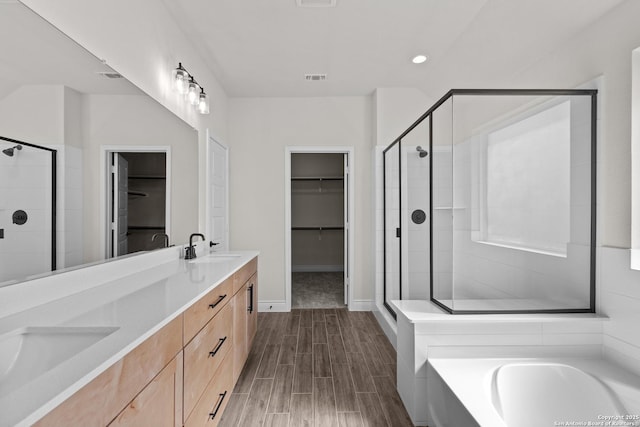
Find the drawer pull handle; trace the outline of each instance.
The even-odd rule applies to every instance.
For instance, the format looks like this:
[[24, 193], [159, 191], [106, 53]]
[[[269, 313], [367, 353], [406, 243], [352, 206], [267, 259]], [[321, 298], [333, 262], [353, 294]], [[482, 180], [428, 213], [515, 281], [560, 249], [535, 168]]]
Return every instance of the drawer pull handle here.
[[248, 311], [249, 313], [253, 313], [254, 307], [254, 285], [252, 284], [248, 287], [249, 297], [249, 302]]
[[224, 338], [221, 338], [220, 337], [219, 342], [213, 350], [209, 352], [209, 357], [212, 357], [216, 355], [216, 354], [220, 349], [226, 340], [228, 338], [225, 336]]
[[227, 394], [227, 390], [223, 393], [219, 394], [218, 402], [216, 404], [214, 410], [210, 413], [209, 414], [209, 420], [214, 420], [225, 398]]
[[220, 295], [218, 299], [215, 303], [209, 304], [209, 308], [213, 309], [214, 308], [226, 298], [227, 294], [223, 294], [225, 295]]

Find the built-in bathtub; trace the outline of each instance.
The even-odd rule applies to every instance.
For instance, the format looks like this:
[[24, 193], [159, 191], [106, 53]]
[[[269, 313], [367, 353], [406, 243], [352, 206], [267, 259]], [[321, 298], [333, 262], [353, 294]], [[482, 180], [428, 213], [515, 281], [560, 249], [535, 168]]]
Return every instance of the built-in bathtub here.
[[429, 359], [428, 403], [431, 427], [467, 426], [496, 427], [593, 426], [640, 426], [640, 377], [598, 357], [548, 357], [544, 358], [490, 357], [474, 358], [468, 357], [434, 357]]

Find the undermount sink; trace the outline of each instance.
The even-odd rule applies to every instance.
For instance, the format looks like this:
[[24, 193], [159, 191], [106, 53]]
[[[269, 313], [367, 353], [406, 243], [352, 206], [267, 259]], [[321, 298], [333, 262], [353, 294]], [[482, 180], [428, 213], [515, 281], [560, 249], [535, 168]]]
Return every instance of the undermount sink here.
[[0, 397], [6, 395], [50, 370], [119, 329], [118, 327], [24, 327], [0, 336]]
[[225, 262], [237, 259], [242, 256], [239, 254], [210, 254], [205, 256], [188, 261], [190, 263], [196, 264], [203, 263], [218, 263]]

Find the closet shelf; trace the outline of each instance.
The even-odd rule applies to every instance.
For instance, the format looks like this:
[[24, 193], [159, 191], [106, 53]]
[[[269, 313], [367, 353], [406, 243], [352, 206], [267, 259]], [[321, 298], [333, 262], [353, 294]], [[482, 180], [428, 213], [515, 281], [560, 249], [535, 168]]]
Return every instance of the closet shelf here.
[[317, 176], [319, 177], [292, 177], [291, 180], [294, 181], [336, 181], [343, 180], [345, 179], [341, 176], [336, 176], [332, 177], [328, 176], [321, 176], [323, 177]]
[[328, 193], [343, 194], [344, 192], [343, 188], [329, 189], [326, 188], [322, 189], [317, 188], [313, 189], [292, 189], [292, 193], [298, 193], [315, 194]]
[[160, 180], [164, 180], [167, 178], [164, 176], [148, 176], [134, 175], [130, 175], [126, 178], [131, 179], [151, 179]]
[[291, 230], [316, 230], [320, 231], [327, 230], [344, 230], [344, 226], [303, 226], [305, 227], [292, 226]]

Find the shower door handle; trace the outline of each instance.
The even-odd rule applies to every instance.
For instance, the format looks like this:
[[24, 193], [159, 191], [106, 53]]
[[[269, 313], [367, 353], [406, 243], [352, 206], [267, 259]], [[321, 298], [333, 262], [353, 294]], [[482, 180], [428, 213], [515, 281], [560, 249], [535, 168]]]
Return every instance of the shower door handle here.
[[396, 237], [399, 238], [401, 237], [401, 230], [398, 226], [398, 228], [396, 228]]

